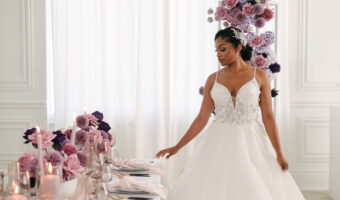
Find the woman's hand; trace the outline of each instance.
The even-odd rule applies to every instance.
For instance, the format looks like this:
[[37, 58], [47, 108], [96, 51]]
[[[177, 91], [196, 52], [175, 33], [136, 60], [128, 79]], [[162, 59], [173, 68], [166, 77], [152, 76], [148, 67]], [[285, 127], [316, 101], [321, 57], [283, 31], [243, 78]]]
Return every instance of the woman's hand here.
[[165, 158], [167, 159], [174, 155], [178, 152], [179, 148], [176, 146], [173, 147], [165, 149], [162, 150], [157, 153], [156, 156], [158, 158], [162, 157], [166, 154], [168, 153], [167, 157]]
[[282, 154], [278, 155], [277, 156], [277, 160], [280, 166], [283, 171], [286, 170], [288, 170], [288, 163]]

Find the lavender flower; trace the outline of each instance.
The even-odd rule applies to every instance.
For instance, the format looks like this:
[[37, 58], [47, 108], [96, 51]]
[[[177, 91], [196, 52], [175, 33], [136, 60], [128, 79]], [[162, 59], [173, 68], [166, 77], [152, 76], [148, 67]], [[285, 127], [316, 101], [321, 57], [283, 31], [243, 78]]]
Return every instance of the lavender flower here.
[[100, 120], [98, 120], [99, 124], [98, 126], [98, 130], [102, 130], [106, 132], [108, 132], [111, 128], [109, 124], [104, 121]]
[[250, 41], [257, 35], [253, 32], [249, 32], [246, 36], [247, 42], [250, 43]]
[[86, 116], [82, 115], [81, 115], [77, 117], [76, 120], [77, 126], [82, 129], [88, 127], [89, 125], [89, 120]]
[[86, 167], [88, 158], [86, 154], [82, 152], [78, 152], [77, 155], [78, 158], [81, 166], [84, 167]]
[[271, 92], [271, 96], [273, 97], [277, 96], [279, 91], [274, 89], [272, 89]]
[[275, 39], [275, 34], [271, 31], [266, 31], [266, 32], [261, 34], [260, 37], [262, 37], [266, 42], [266, 44], [264, 45], [269, 46], [274, 43]]
[[30, 128], [32, 129], [27, 129], [25, 132], [23, 138], [27, 141], [23, 142], [26, 144], [31, 142], [31, 140], [27, 137], [30, 135], [31, 135], [36, 132], [36, 128]]
[[45, 162], [51, 162], [53, 166], [57, 166], [61, 164], [63, 162], [63, 158], [59, 152], [55, 151], [47, 153], [44, 157]]
[[204, 86], [201, 86], [199, 89], [199, 93], [200, 95], [204, 95]]
[[278, 63], [274, 63], [270, 65], [269, 68], [273, 73], [281, 72], [280, 71], [280, 65]]
[[269, 51], [269, 47], [267, 46], [260, 46], [262, 47], [258, 47], [255, 49], [257, 53], [265, 53]]
[[91, 114], [94, 116], [99, 120], [103, 120], [103, 113], [99, 112], [100, 111], [96, 111]]
[[75, 144], [78, 145], [84, 145], [86, 143], [87, 139], [87, 134], [88, 134], [87, 132], [83, 130], [80, 130], [76, 132], [75, 137]]
[[66, 135], [59, 130], [58, 131], [54, 131], [53, 134], [57, 136], [52, 140], [53, 144], [53, 148], [58, 151], [62, 150], [62, 149], [66, 143], [67, 141]]

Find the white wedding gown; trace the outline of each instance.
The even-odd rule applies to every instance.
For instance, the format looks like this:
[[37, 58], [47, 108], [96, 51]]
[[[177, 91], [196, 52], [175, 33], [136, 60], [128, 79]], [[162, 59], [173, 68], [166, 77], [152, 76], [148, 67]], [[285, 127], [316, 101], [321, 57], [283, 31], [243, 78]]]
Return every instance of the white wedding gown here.
[[230, 91], [216, 80], [210, 92], [215, 104], [215, 120], [198, 141], [198, 146], [194, 154], [187, 163], [174, 187], [170, 189], [168, 196], [168, 200], [303, 200], [305, 199], [296, 184], [288, 170], [283, 171], [277, 161], [275, 151], [270, 142], [269, 138], [263, 125], [259, 120], [259, 98], [260, 90], [255, 75], [256, 69], [255, 67], [253, 78], [241, 87], [236, 97], [235, 108]]

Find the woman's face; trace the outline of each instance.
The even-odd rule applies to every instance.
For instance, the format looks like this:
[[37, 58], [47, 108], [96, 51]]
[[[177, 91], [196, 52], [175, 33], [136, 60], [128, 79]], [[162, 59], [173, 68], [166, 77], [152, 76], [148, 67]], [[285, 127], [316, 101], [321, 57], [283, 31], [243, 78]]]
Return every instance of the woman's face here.
[[233, 45], [220, 37], [218, 37], [215, 41], [215, 46], [217, 54], [217, 57], [219, 61], [222, 66], [226, 66], [231, 64], [235, 62], [238, 58], [239, 59], [240, 48], [235, 49]]

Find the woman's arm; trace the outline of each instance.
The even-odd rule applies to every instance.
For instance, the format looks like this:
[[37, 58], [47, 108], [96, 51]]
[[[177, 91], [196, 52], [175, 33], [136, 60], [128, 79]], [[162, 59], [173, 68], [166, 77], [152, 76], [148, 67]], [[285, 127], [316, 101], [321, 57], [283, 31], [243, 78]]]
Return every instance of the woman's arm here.
[[265, 72], [261, 70], [257, 70], [260, 78], [261, 78], [261, 87], [260, 102], [260, 106], [262, 115], [262, 119], [267, 133], [275, 150], [277, 155], [282, 155], [281, 147], [280, 145], [278, 129], [276, 123], [274, 115], [272, 109], [272, 104], [271, 87], [269, 78], [267, 76], [266, 72]]
[[207, 80], [205, 85], [203, 102], [202, 103], [199, 114], [198, 115], [193, 122], [187, 132], [182, 138], [176, 146], [179, 150], [180, 149], [188, 143], [196, 136], [200, 133], [200, 131], [204, 128], [208, 121], [214, 108], [214, 103], [212, 98], [211, 97], [210, 92], [215, 80], [215, 72], [214, 74], [210, 75]]
[[156, 157], [162, 157], [163, 155], [168, 153], [167, 159], [168, 158], [175, 154], [184, 146], [188, 143], [196, 136], [197, 136], [207, 123], [209, 119], [214, 108], [214, 103], [211, 97], [210, 92], [215, 80], [216, 73], [213, 73], [213, 74], [209, 76], [207, 80], [205, 85], [203, 101], [198, 115], [195, 119], [186, 133], [181, 139], [176, 146], [162, 150], [156, 154]]

